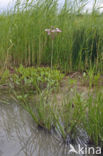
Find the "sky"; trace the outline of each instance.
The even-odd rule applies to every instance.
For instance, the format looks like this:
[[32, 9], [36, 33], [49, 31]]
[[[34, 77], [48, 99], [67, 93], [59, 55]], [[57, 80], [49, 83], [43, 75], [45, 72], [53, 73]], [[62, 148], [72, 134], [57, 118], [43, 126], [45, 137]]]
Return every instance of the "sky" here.
[[[16, 1], [14, 0], [0, 0], [0, 12], [3, 10], [7, 9], [5, 8], [10, 8], [12, 5], [13, 1]], [[86, 10], [90, 11], [93, 5], [94, 0], [88, 0], [88, 5], [86, 6]], [[103, 7], [103, 0], [97, 0], [98, 2], [98, 7]], [[61, 4], [65, 1], [63, 0], [59, 0]], [[102, 8], [101, 10], [103, 10]], [[12, 3], [11, 4], [11, 2], [12, 2]]]
[[10, 1], [12, 0], [0, 0], [0, 8], [5, 7], [7, 7], [8, 3], [12, 2]]
[[8, 6], [9, 8], [10, 3], [11, 5], [12, 0], [0, 0], [0, 10], [5, 10]]

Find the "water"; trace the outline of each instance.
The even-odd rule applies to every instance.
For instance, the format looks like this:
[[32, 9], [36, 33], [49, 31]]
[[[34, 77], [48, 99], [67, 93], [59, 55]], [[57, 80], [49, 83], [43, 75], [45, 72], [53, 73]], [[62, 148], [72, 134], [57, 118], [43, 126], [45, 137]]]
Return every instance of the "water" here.
[[5, 104], [5, 105], [1, 103], [0, 106], [0, 156], [76, 156], [72, 154], [68, 154], [68, 148], [62, 141], [58, 141], [57, 137], [53, 134], [45, 132], [44, 130], [38, 129], [30, 115], [18, 105], [11, 101], [10, 104]]

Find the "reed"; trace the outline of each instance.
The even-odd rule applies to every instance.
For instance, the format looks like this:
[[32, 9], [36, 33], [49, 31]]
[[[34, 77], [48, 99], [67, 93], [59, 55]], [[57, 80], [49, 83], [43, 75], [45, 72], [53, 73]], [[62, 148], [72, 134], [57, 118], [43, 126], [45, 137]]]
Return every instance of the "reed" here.
[[32, 1], [30, 2], [28, 1], [22, 4], [16, 2], [16, 3], [13, 9], [6, 12], [0, 14], [0, 64], [1, 68], [5, 62], [7, 66], [23, 64], [26, 66], [34, 65], [38, 66], [43, 65], [51, 65], [52, 50], [51, 40], [50, 36], [46, 36], [45, 29], [52, 26], [60, 28], [63, 32], [57, 36], [53, 44], [53, 58], [52, 62], [53, 66], [56, 66], [62, 70], [66, 72], [77, 70], [84, 70], [94, 65], [96, 66], [96, 70], [100, 70], [102, 72], [103, 67], [102, 62], [103, 57], [102, 53], [103, 37], [103, 32], [102, 28], [103, 22], [102, 14], [97, 14], [97, 12], [93, 10], [91, 14], [86, 13], [82, 14], [81, 13], [85, 4], [85, 2], [77, 7], [76, 1], [69, 4], [65, 0], [65, 4], [58, 11], [58, 0], [39, 0], [36, 2]]

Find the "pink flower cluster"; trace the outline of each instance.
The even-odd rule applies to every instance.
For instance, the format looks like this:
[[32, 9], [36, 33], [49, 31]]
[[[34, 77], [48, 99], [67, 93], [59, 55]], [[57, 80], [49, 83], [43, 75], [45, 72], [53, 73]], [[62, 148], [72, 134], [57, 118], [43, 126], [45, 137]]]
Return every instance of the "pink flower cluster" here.
[[53, 40], [56, 32], [57, 33], [63, 32], [58, 28], [55, 28], [51, 27], [51, 29], [45, 29], [45, 32], [47, 32], [49, 36], [50, 34]]

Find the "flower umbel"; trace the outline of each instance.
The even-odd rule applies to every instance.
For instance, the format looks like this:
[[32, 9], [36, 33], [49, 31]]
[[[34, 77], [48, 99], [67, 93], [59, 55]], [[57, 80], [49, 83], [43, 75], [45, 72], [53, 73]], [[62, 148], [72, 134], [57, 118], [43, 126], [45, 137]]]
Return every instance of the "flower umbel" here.
[[52, 70], [53, 58], [53, 42], [55, 38], [55, 37], [58, 33], [63, 32], [58, 28], [54, 28], [52, 25], [50, 29], [45, 29], [45, 33], [46, 31], [48, 35], [51, 36], [52, 42], [52, 46], [51, 59], [51, 68]]
[[49, 33], [47, 34], [52, 36], [50, 37], [53, 39], [54, 39], [57, 33], [63, 32], [58, 28], [54, 28], [53, 26], [49, 29], [45, 29], [45, 32]]

